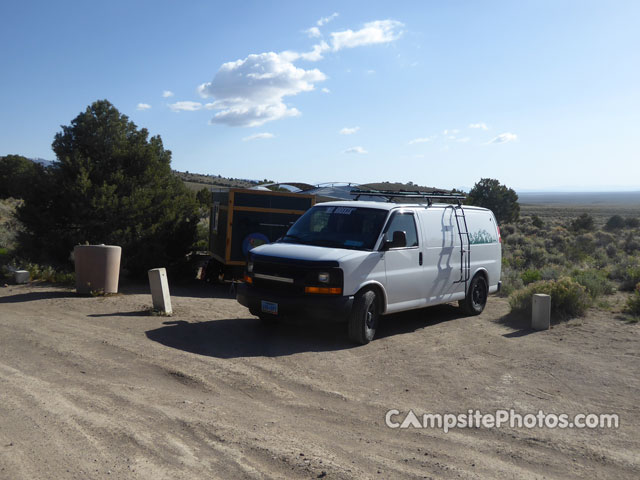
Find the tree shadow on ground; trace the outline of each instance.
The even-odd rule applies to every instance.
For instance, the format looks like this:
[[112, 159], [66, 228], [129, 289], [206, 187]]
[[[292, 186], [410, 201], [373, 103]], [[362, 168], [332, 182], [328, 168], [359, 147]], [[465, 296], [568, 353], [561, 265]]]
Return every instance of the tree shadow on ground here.
[[[208, 298], [225, 299], [223, 298], [235, 299], [235, 287], [232, 283], [218, 284], [212, 284], [200, 281], [195, 281], [184, 283], [169, 283], [170, 296], [175, 297], [198, 298]], [[144, 294], [151, 295], [150, 287], [148, 283], [126, 280], [120, 281], [119, 292], [123, 294]]]
[[134, 317], [151, 316], [151, 312], [148, 310], [138, 310], [140, 311], [120, 312], [111, 313], [97, 314], [91, 314], [86, 316], [94, 318], [113, 317]]
[[27, 302], [60, 298], [76, 298], [80, 296], [71, 290], [65, 291], [56, 290], [52, 291], [43, 289], [42, 291], [35, 291], [0, 297], [0, 304], [5, 303], [20, 303]]
[[[202, 322], [170, 321], [164, 322], [163, 327], [145, 332], [148, 338], [163, 345], [196, 354], [221, 358], [234, 358], [264, 356], [269, 357], [285, 356], [303, 352], [334, 351], [358, 347], [347, 337], [347, 325], [342, 323], [306, 322], [296, 320], [267, 324], [256, 318], [225, 319]], [[376, 338], [379, 339], [410, 332], [460, 317], [461, 313], [457, 308], [445, 305], [382, 317]]]

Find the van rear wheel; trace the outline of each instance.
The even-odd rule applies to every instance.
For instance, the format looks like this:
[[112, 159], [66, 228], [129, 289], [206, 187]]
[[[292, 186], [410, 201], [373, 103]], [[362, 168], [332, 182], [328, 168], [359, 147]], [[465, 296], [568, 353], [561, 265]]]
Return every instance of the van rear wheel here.
[[477, 274], [471, 281], [468, 291], [464, 300], [459, 301], [459, 305], [467, 315], [479, 315], [484, 309], [487, 301], [488, 293], [488, 286], [485, 277], [481, 274]]
[[365, 290], [357, 294], [355, 298], [351, 313], [348, 320], [349, 338], [355, 342], [363, 345], [368, 343], [374, 338], [379, 318], [379, 306], [376, 294], [373, 290]]

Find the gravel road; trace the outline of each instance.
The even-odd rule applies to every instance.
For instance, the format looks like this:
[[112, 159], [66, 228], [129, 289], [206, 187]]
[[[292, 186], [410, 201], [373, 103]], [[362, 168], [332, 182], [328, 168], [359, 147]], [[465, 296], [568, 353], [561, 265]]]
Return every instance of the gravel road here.
[[[621, 322], [614, 314], [598, 311], [545, 332], [533, 332], [509, 317], [507, 300], [492, 296], [483, 315], [464, 318], [456, 307], [447, 305], [384, 318], [378, 338], [365, 347], [350, 344], [343, 325], [295, 324], [262, 325], [231, 297], [227, 287], [172, 288], [173, 317], [150, 316], [151, 299], [146, 286], [128, 286], [121, 295], [106, 297], [78, 297], [72, 290], [37, 284], [0, 288], [0, 479], [76, 479], [99, 478], [147, 479], [318, 478], [342, 479], [451, 478], [591, 478], [637, 479], [640, 474], [640, 326]], [[458, 428], [448, 432], [433, 428], [392, 429], [385, 425], [385, 413], [396, 408], [398, 420], [411, 410], [421, 417], [425, 413], [467, 413], [469, 409], [490, 413], [498, 409], [514, 409], [519, 413], [618, 413], [621, 422], [618, 429]]]

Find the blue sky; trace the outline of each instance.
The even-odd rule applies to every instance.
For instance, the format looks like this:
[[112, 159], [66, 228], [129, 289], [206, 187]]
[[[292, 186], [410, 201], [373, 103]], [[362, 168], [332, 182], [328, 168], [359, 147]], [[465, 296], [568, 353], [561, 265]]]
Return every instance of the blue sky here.
[[162, 138], [166, 149], [172, 150], [174, 169], [233, 177], [285, 181], [407, 181], [444, 188], [470, 186], [483, 177], [493, 177], [518, 190], [570, 189], [575, 190], [640, 189], [640, 1], [467, 1], [347, 2], [257, 1], [235, 2], [191, 1], [81, 1], [1, 2], [0, 153], [54, 159], [50, 146], [56, 133], [94, 100], [107, 99], [139, 126]]

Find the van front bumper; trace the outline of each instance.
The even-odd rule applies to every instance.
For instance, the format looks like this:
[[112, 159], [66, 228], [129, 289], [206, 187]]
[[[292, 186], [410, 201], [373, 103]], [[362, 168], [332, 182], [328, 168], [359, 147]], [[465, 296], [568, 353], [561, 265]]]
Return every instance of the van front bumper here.
[[[310, 320], [317, 320], [333, 322], [343, 322], [347, 320], [352, 308], [354, 296], [324, 295], [285, 295], [245, 284], [240, 284], [237, 289], [237, 301], [242, 305], [248, 308], [255, 315], [272, 315], [277, 318], [284, 317], [288, 319]], [[278, 315], [263, 312], [262, 305], [263, 301], [277, 304]]]

